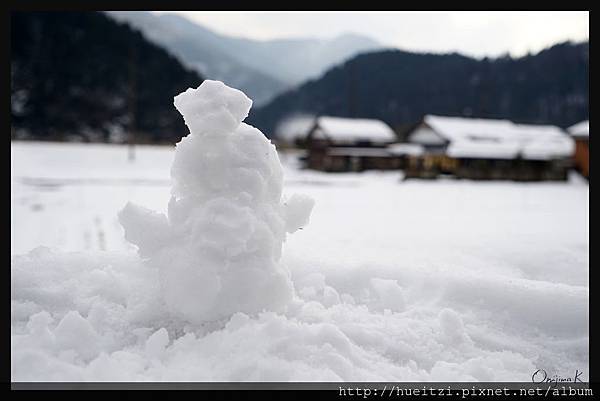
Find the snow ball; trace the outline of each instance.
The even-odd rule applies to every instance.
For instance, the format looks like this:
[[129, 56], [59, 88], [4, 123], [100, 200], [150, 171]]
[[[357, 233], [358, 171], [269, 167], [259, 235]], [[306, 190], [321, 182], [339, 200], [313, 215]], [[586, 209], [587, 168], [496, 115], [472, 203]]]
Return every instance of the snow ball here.
[[167, 331], [165, 328], [161, 328], [154, 333], [146, 340], [145, 347], [145, 351], [146, 355], [150, 358], [160, 358], [164, 352], [169, 343], [169, 336]]

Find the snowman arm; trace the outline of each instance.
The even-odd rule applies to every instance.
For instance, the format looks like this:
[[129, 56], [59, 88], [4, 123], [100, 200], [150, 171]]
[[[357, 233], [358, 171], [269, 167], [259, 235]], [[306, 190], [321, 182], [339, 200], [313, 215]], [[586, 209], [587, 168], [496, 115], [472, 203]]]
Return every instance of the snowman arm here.
[[315, 203], [314, 199], [308, 196], [300, 194], [293, 194], [288, 200], [283, 203], [284, 218], [286, 223], [286, 230], [288, 233], [292, 233], [308, 224], [313, 207]]
[[164, 246], [169, 235], [170, 227], [166, 216], [130, 202], [128, 202], [124, 208], [118, 213], [118, 218], [125, 231], [125, 239], [130, 242], [138, 246], [140, 255], [144, 257], [148, 256], [152, 253]]

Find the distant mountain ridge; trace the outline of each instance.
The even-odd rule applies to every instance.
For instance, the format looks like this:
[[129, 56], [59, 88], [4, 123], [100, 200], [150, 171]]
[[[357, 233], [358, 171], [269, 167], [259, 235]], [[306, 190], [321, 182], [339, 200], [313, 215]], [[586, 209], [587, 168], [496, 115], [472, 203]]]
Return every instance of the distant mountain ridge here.
[[509, 57], [476, 59], [457, 54], [437, 54], [415, 53], [398, 50], [377, 51], [358, 55], [342, 65], [332, 68], [319, 79], [310, 81], [273, 99], [269, 104], [251, 111], [248, 121], [262, 130], [267, 136], [272, 137], [278, 124], [290, 115], [299, 114], [381, 119], [396, 129], [413, 124], [426, 114], [510, 119], [517, 122], [554, 124], [564, 128], [589, 117], [589, 42], [579, 43], [567, 42], [550, 47], [536, 54], [513, 59]]
[[317, 77], [331, 67], [361, 52], [383, 48], [378, 43], [366, 37], [358, 35], [343, 35], [330, 40], [314, 39], [282, 39], [262, 41], [228, 36], [216, 33], [179, 15], [167, 14], [156, 15], [150, 12], [134, 11], [109, 11], [109, 15], [120, 21], [124, 21], [141, 30], [148, 39], [167, 48], [176, 55], [188, 66], [196, 69], [207, 78], [220, 80], [247, 93], [254, 101], [255, 105], [265, 104], [275, 96], [311, 78]]

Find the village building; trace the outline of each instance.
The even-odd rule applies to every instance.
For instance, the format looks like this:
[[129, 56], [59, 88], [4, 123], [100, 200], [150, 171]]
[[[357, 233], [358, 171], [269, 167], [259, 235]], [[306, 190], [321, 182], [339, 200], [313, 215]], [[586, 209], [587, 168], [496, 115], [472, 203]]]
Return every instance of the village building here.
[[571, 136], [575, 141], [575, 153], [574, 158], [575, 168], [585, 177], [589, 179], [589, 120], [585, 120], [572, 126], [567, 129]]
[[394, 143], [387, 146], [387, 151], [396, 158], [397, 161], [396, 164], [399, 169], [405, 169], [409, 168], [410, 164], [417, 160], [421, 158], [424, 153], [424, 148], [422, 145], [413, 143]]
[[[388, 145], [397, 142], [397, 137], [394, 131], [382, 121], [373, 119], [359, 119], [325, 116], [313, 117], [301, 116], [286, 121], [279, 127], [277, 136], [281, 138], [281, 142], [306, 148], [305, 164], [308, 168], [317, 170], [334, 172], [353, 171], [361, 171], [373, 169], [387, 170], [401, 168], [405, 160], [407, 149], [388, 149]], [[413, 150], [416, 146], [410, 145]]]
[[423, 146], [424, 151], [421, 156], [412, 158], [406, 170], [406, 177], [434, 178], [441, 174], [448, 174], [459, 178], [480, 179], [505, 179], [526, 181], [541, 180], [566, 180], [574, 151], [574, 141], [559, 127], [548, 125], [517, 124], [507, 120], [483, 119], [427, 115], [408, 135], [408, 142]]

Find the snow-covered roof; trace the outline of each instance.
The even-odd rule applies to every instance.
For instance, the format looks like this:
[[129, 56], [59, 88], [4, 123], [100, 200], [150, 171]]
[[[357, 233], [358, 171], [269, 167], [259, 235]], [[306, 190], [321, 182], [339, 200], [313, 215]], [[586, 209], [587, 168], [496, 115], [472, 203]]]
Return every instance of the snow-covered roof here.
[[275, 135], [277, 139], [281, 141], [294, 142], [296, 139], [305, 137], [313, 126], [315, 122], [316, 117], [312, 115], [294, 115], [285, 119], [279, 123], [275, 130]]
[[434, 146], [442, 146], [447, 144], [447, 140], [443, 137], [436, 133], [433, 129], [428, 126], [420, 126], [411, 132], [410, 139], [410, 143], [418, 144], [429, 147]]
[[387, 143], [396, 141], [397, 137], [392, 129], [382, 121], [373, 119], [359, 119], [322, 116], [317, 118], [317, 128], [314, 134], [317, 137], [323, 137], [335, 141], [341, 142], [364, 141], [369, 141], [377, 143]]
[[572, 126], [567, 129], [570, 134], [574, 137], [589, 137], [589, 120], [585, 120], [578, 123]]
[[478, 157], [504, 159], [510, 159], [518, 157], [529, 159], [544, 160], [567, 157], [571, 156], [574, 151], [574, 142], [563, 130], [556, 126], [546, 125], [516, 124], [508, 120], [481, 119], [457, 117], [447, 117], [428, 115], [424, 118], [425, 124], [434, 130], [436, 134], [450, 142], [446, 153], [453, 157], [474, 158]]
[[573, 139], [567, 135], [565, 131], [556, 126], [544, 125], [535, 125], [515, 124], [516, 127], [515, 132], [521, 145], [521, 157], [528, 159], [541, 160], [547, 160], [555, 158], [560, 158], [572, 156], [575, 150], [575, 145]]
[[426, 115], [423, 121], [439, 135], [451, 142], [461, 140], [494, 140], [510, 134], [514, 125], [511, 121], [505, 120], [482, 119]]

